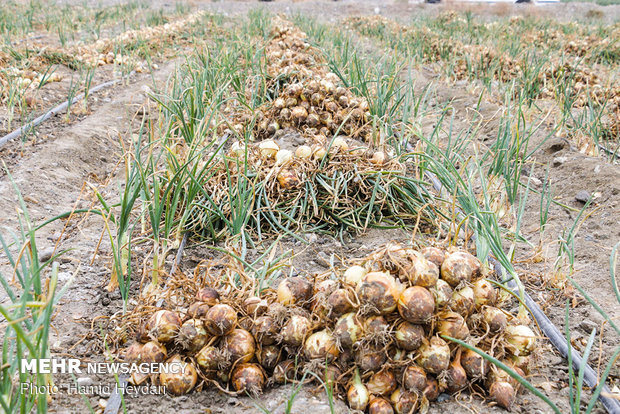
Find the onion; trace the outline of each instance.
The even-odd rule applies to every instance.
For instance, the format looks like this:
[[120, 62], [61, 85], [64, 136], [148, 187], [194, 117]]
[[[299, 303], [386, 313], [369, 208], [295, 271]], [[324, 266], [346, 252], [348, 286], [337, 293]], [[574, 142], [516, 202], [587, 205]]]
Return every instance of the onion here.
[[452, 297], [453, 291], [449, 284], [440, 278], [437, 282], [436, 286], [430, 289], [433, 294], [435, 300], [435, 304], [436, 308], [442, 308], [448, 304]]
[[308, 116], [308, 113], [306, 109], [302, 106], [296, 106], [291, 109], [291, 116], [293, 120], [297, 123], [301, 123], [305, 121]]
[[381, 338], [386, 337], [389, 333], [389, 326], [387, 322], [383, 316], [379, 315], [375, 315], [367, 318], [364, 322], [364, 330], [366, 335], [377, 338]]
[[480, 261], [477, 258], [466, 252], [462, 252], [458, 251], [447, 255], [441, 267], [441, 277], [453, 287], [455, 287], [464, 281], [468, 282], [480, 273], [481, 265]]
[[357, 293], [362, 305], [366, 305], [370, 311], [382, 314], [388, 314], [395, 310], [401, 293], [401, 286], [396, 282], [395, 278], [388, 273], [384, 272], [372, 272], [366, 274], [357, 288]]
[[424, 398], [425, 396], [428, 401], [435, 401], [439, 397], [440, 391], [438, 381], [433, 377], [428, 375], [427, 379], [427, 383], [426, 387], [423, 392]]
[[270, 371], [273, 370], [279, 361], [280, 355], [280, 349], [274, 345], [264, 346], [256, 355], [258, 361], [263, 368]]
[[272, 140], [264, 140], [266, 141], [262, 141], [259, 145], [259, 150], [261, 157], [265, 158], [266, 159], [275, 157], [276, 154], [279, 150], [280, 149], [278, 145]]
[[244, 302], [246, 312], [249, 316], [258, 317], [265, 313], [268, 308], [268, 304], [266, 300], [255, 296], [246, 299]]
[[347, 398], [349, 405], [353, 410], [357, 410], [364, 411], [368, 405], [369, 399], [369, 393], [367, 389], [361, 381], [360, 375], [357, 369], [356, 370], [353, 381], [347, 392]]
[[339, 368], [335, 365], [328, 365], [323, 371], [323, 381], [325, 385], [330, 385], [332, 389], [335, 389], [336, 385], [342, 374]]
[[295, 171], [288, 169], [283, 169], [277, 174], [277, 179], [281, 187], [285, 189], [291, 189], [296, 187], [300, 185], [300, 180]]
[[417, 349], [421, 346], [424, 335], [424, 330], [422, 326], [413, 324], [409, 322], [403, 321], [398, 327], [394, 334], [395, 339], [398, 347], [408, 351], [413, 351]]
[[436, 331], [439, 334], [462, 340], [466, 339], [469, 335], [469, 329], [463, 317], [458, 313], [450, 311], [445, 311], [438, 314], [438, 321]]
[[309, 159], [312, 155], [312, 150], [309, 146], [305, 145], [302, 145], [297, 148], [295, 152], [295, 156], [301, 159]]
[[257, 395], [261, 393], [266, 379], [263, 370], [260, 365], [253, 363], [243, 363], [236, 366], [232, 372], [231, 379], [232, 384], [235, 390], [239, 392], [246, 392], [252, 395]]
[[[267, 132], [272, 135], [280, 129], [279, 123], [275, 121], [270, 123], [269, 123], [267, 127]], [[271, 156], [270, 156], [268, 157], [273, 157]]]
[[272, 317], [265, 315], [266, 316], [261, 316], [255, 319], [253, 325], [252, 329], [252, 333], [256, 341], [264, 345], [270, 345], [275, 344], [278, 333], [278, 327], [275, 321]]
[[203, 302], [210, 306], [216, 305], [219, 301], [219, 293], [214, 289], [210, 287], [204, 287], [197, 292], [196, 296], [196, 300]]
[[505, 314], [500, 309], [490, 306], [485, 306], [482, 310], [482, 315], [483, 319], [487, 324], [491, 332], [496, 333], [502, 332], [506, 329], [507, 323], [507, 319]]
[[347, 313], [340, 318], [336, 323], [334, 327], [334, 335], [339, 345], [346, 348], [350, 348], [361, 338], [363, 331], [361, 326], [355, 313]]
[[489, 396], [499, 404], [502, 407], [509, 411], [511, 411], [513, 405], [515, 400], [516, 393], [514, 388], [510, 383], [506, 382], [498, 381], [500, 382], [494, 382], [490, 385], [489, 390]]
[[439, 269], [436, 265], [417, 253], [411, 258], [411, 265], [407, 270], [409, 281], [415, 286], [420, 286], [428, 288], [435, 286], [439, 278]]
[[298, 304], [303, 305], [311, 299], [313, 292], [313, 287], [311, 282], [301, 277], [290, 277], [281, 281], [277, 289], [277, 297], [279, 302], [285, 305]]
[[398, 385], [393, 371], [389, 369], [382, 369], [381, 371], [377, 372], [371, 376], [366, 385], [367, 389], [370, 394], [379, 395], [385, 395], [389, 394], [395, 390]]
[[372, 397], [368, 406], [368, 414], [393, 414], [394, 412], [390, 402], [384, 398], [378, 397]]
[[445, 372], [444, 378], [447, 391], [451, 393], [455, 393], [463, 389], [468, 385], [468, 381], [466, 372], [462, 366], [460, 361], [461, 357], [461, 349], [459, 348], [456, 355], [454, 359], [450, 364], [448, 368]]
[[374, 153], [373, 154], [370, 160], [371, 163], [377, 166], [380, 166], [384, 164], [387, 158], [386, 154], [382, 151], [378, 151]]
[[198, 319], [188, 319], [180, 328], [176, 341], [181, 347], [191, 352], [195, 352], [199, 350], [204, 346], [205, 346], [209, 339], [203, 322]]
[[337, 317], [353, 310], [354, 309], [352, 293], [345, 289], [337, 289], [330, 294], [327, 300], [327, 306], [331, 315]]
[[451, 309], [465, 317], [469, 316], [475, 309], [475, 302], [473, 289], [467, 286], [461, 289], [454, 292], [450, 301], [449, 305]]
[[335, 280], [327, 279], [315, 284], [314, 295], [315, 293], [315, 302], [316, 300], [316, 296], [320, 296], [323, 299], [337, 289], [339, 285]]
[[530, 328], [524, 325], [518, 325], [516, 326], [507, 326], [505, 330], [507, 342], [512, 345], [511, 352], [516, 356], [527, 356], [535, 349], [536, 343], [536, 335]]
[[121, 352], [123, 359], [128, 362], [140, 362], [142, 355], [142, 351], [144, 344], [137, 342], [131, 343], [131, 345]]
[[372, 371], [373, 372], [377, 371], [381, 369], [386, 360], [386, 355], [382, 348], [368, 347], [364, 347], [359, 349], [357, 353], [355, 353], [355, 360], [358, 367], [364, 372]]
[[289, 359], [278, 363], [274, 369], [273, 376], [274, 381], [278, 384], [284, 384], [288, 382], [294, 381], [297, 375], [297, 366], [294, 360]]
[[491, 282], [485, 279], [480, 279], [473, 283], [474, 299], [477, 307], [486, 306], [493, 306], [495, 303], [497, 298], [497, 294], [495, 289]]
[[189, 319], [203, 319], [210, 308], [210, 306], [203, 302], [194, 302], [188, 309], [185, 316]]
[[326, 330], [321, 330], [310, 335], [305, 342], [304, 350], [306, 358], [311, 359], [309, 360], [317, 359], [329, 362], [333, 361], [334, 359], [338, 357], [339, 353], [334, 336]]
[[394, 391], [390, 397], [394, 410], [398, 414], [406, 414], [415, 413], [417, 409], [419, 397], [416, 393], [412, 392], [400, 388]]
[[149, 334], [149, 337], [155, 339], [161, 343], [168, 343], [174, 339], [181, 326], [181, 320], [177, 314], [171, 311], [165, 310], [159, 310], [150, 317], [146, 324], [146, 329]]
[[323, 158], [326, 154], [327, 152], [324, 147], [319, 146], [314, 149], [312, 157], [315, 160], [319, 160]]
[[422, 255], [428, 260], [433, 263], [440, 269], [445, 258], [445, 254], [441, 249], [434, 247], [430, 246], [425, 248], [421, 250]]
[[207, 371], [214, 371], [219, 369], [222, 364], [226, 365], [227, 361], [223, 356], [221, 351], [215, 347], [210, 345], [207, 345], [200, 350], [195, 356], [196, 361], [198, 365], [202, 368]]
[[365, 268], [361, 266], [356, 265], [348, 268], [344, 273], [344, 281], [348, 284], [355, 287], [360, 283], [364, 277], [368, 273]]
[[254, 337], [247, 331], [243, 329], [235, 329], [223, 338], [222, 348], [228, 352], [233, 362], [248, 362], [253, 358], [256, 348]]
[[207, 313], [205, 320], [205, 325], [210, 334], [218, 336], [224, 335], [232, 331], [237, 321], [237, 314], [231, 306], [224, 304], [219, 304], [212, 307]]
[[281, 339], [285, 344], [296, 347], [302, 345], [307, 335], [311, 329], [311, 323], [309, 319], [300, 315], [293, 315], [290, 319], [284, 326], [281, 331]]
[[281, 149], [276, 153], [275, 158], [275, 165], [280, 166], [285, 165], [291, 161], [293, 157], [293, 153], [289, 150], [285, 149]]
[[398, 301], [398, 310], [402, 318], [412, 323], [426, 323], [430, 321], [433, 315], [435, 304], [433, 296], [425, 287], [415, 286], [405, 289], [402, 293]]
[[461, 363], [466, 372], [469, 379], [473, 381], [477, 380], [482, 379], [486, 376], [488, 372], [488, 368], [489, 364], [487, 360], [473, 350], [468, 349], [464, 351], [461, 357]]
[[170, 368], [169, 372], [160, 372], [160, 383], [167, 388], [165, 389], [176, 395], [182, 395], [188, 393], [196, 384], [198, 378], [196, 370], [192, 364], [184, 362], [180, 355], [175, 355], [166, 362]]
[[427, 378], [426, 371], [417, 365], [413, 364], [406, 367], [403, 373], [402, 385], [406, 390], [418, 393], [422, 392], [426, 388], [427, 382]]
[[340, 137], [335, 137], [330, 148], [332, 152], [346, 152], [349, 148], [349, 146], [344, 138]]
[[438, 374], [447, 369], [450, 362], [450, 348], [444, 340], [434, 335], [429, 341], [424, 341], [419, 350], [420, 358], [419, 363], [426, 371], [434, 374]]

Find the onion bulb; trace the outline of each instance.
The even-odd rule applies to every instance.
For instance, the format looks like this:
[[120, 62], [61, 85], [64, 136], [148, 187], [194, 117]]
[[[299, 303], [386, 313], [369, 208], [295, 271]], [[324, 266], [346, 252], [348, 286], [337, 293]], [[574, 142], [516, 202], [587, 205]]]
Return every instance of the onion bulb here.
[[477, 307], [486, 306], [492, 306], [496, 303], [497, 294], [495, 289], [491, 282], [483, 278], [478, 280], [473, 283], [474, 299]]
[[357, 288], [357, 293], [362, 305], [366, 305], [371, 312], [375, 312], [381, 314], [388, 314], [395, 310], [401, 293], [401, 286], [397, 282], [393, 276], [385, 272], [372, 272], [366, 274]]
[[392, 403], [394, 410], [397, 414], [406, 414], [415, 413], [417, 409], [419, 397], [416, 393], [404, 390], [403, 388], [399, 388], [391, 394], [390, 399]]
[[344, 281], [348, 284], [355, 287], [360, 283], [364, 277], [368, 273], [365, 268], [361, 266], [356, 265], [348, 268], [344, 273]]
[[270, 371], [274, 369], [279, 361], [280, 355], [280, 349], [274, 345], [268, 346], [263, 346], [257, 354], [257, 360], [263, 368]]
[[346, 348], [350, 348], [361, 338], [363, 331], [361, 326], [355, 313], [348, 313], [339, 318], [334, 327], [334, 335], [339, 345]]
[[391, 403], [387, 400], [383, 398], [379, 397], [372, 397], [368, 406], [368, 414], [393, 414], [394, 412]]
[[210, 333], [217, 336], [222, 336], [232, 331], [237, 322], [237, 313], [231, 306], [224, 304], [219, 304], [212, 307], [207, 313], [205, 320], [205, 326]]
[[458, 251], [447, 255], [442, 264], [441, 269], [441, 277], [453, 287], [455, 287], [464, 281], [467, 282], [471, 281], [473, 277], [477, 276], [480, 273], [481, 265], [480, 261], [472, 255], [466, 252]]
[[527, 356], [535, 349], [536, 341], [536, 335], [530, 328], [524, 325], [518, 325], [516, 326], [507, 326], [505, 330], [507, 342], [512, 345], [511, 352], [517, 356]]
[[430, 289], [433, 294], [435, 300], [435, 304], [436, 308], [443, 308], [448, 304], [452, 297], [453, 291], [449, 284], [443, 280], [439, 279], [434, 287]]
[[428, 372], [434, 374], [438, 374], [447, 369], [450, 362], [450, 348], [444, 340], [434, 335], [429, 341], [425, 341], [419, 350], [420, 357], [419, 362], [422, 367]]
[[184, 322], [179, 331], [176, 341], [181, 347], [191, 352], [195, 352], [201, 349], [206, 344], [209, 339], [203, 322], [198, 319], [190, 319]]
[[326, 330], [322, 330], [312, 334], [305, 340], [304, 351], [306, 358], [311, 360], [316, 359], [330, 362], [338, 357], [339, 353], [334, 336]]
[[369, 401], [369, 393], [366, 387], [361, 381], [360, 375], [357, 369], [356, 370], [353, 381], [347, 392], [347, 399], [349, 403], [350, 408], [354, 410], [365, 411]]
[[474, 293], [473, 289], [468, 286], [466, 286], [456, 291], [455, 290], [450, 301], [449, 305], [452, 310], [460, 314], [464, 317], [468, 317], [475, 309], [475, 304]]
[[435, 286], [439, 278], [439, 268], [433, 263], [417, 253], [411, 257], [411, 264], [407, 270], [407, 275], [410, 282], [415, 286], [420, 286], [428, 288]]
[[429, 401], [435, 401], [439, 397], [440, 391], [438, 382], [433, 376], [427, 376], [427, 383], [425, 388], [422, 393], [425, 398]]
[[310, 301], [313, 293], [313, 287], [311, 282], [301, 277], [290, 277], [281, 281], [277, 289], [277, 297], [279, 302], [285, 305], [297, 304], [302, 305]]
[[312, 155], [312, 150], [309, 146], [305, 145], [302, 145], [297, 148], [295, 152], [295, 156], [301, 159], [309, 159]]
[[141, 355], [144, 344], [137, 342], [133, 342], [130, 346], [123, 350], [121, 354], [124, 360], [128, 362], [140, 362], [142, 355]]
[[221, 364], [227, 362], [223, 356], [221, 351], [217, 348], [211, 345], [207, 345], [200, 350], [195, 356], [196, 361], [199, 366], [206, 371], [215, 371], [219, 369]]
[[300, 180], [295, 171], [288, 169], [283, 169], [277, 174], [277, 179], [281, 187], [288, 190], [296, 187], [300, 185]]
[[294, 381], [297, 375], [297, 366], [294, 360], [289, 359], [278, 363], [274, 369], [273, 373], [273, 377], [274, 381], [278, 384], [284, 384], [288, 382]]
[[275, 165], [280, 166], [285, 165], [291, 161], [293, 157], [293, 153], [289, 150], [285, 149], [281, 149], [276, 153], [275, 158]]
[[475, 381], [486, 377], [488, 370], [489, 364], [487, 360], [473, 350], [468, 349], [463, 352], [461, 359], [461, 363], [467, 375], [470, 380]]
[[375, 373], [371, 376], [366, 385], [367, 389], [370, 394], [377, 395], [387, 395], [394, 391], [398, 385], [393, 371], [389, 369], [383, 369]]
[[262, 315], [266, 312], [268, 308], [268, 304], [266, 300], [255, 296], [245, 299], [244, 304], [247, 315], [254, 317], [258, 317]]
[[257, 318], [254, 321], [252, 329], [252, 333], [256, 341], [264, 345], [273, 345], [276, 341], [278, 333], [278, 327], [274, 319], [270, 316], [265, 315]]
[[222, 348], [230, 355], [233, 362], [248, 362], [253, 358], [256, 348], [254, 337], [247, 331], [243, 329], [234, 329], [223, 338]]
[[516, 393], [514, 387], [510, 383], [502, 381], [498, 381], [491, 384], [489, 388], [489, 396], [499, 404], [502, 407], [509, 411], [511, 411], [513, 405], [515, 400]]
[[171, 341], [176, 337], [181, 325], [181, 320], [178, 315], [174, 312], [166, 310], [159, 310], [150, 317], [146, 324], [146, 329], [149, 334], [149, 337], [155, 339], [161, 343], [167, 343]]
[[435, 302], [432, 294], [425, 287], [415, 286], [405, 289], [402, 293], [398, 301], [398, 310], [402, 318], [411, 323], [426, 323], [431, 320], [435, 307]]
[[283, 342], [288, 345], [296, 347], [302, 345], [311, 328], [311, 323], [309, 319], [300, 315], [293, 315], [287, 323], [283, 327], [280, 334]]
[[182, 395], [188, 393], [196, 384], [198, 378], [196, 370], [192, 364], [188, 362], [184, 362], [180, 355], [175, 355], [166, 362], [170, 369], [166, 372], [160, 372], [160, 383], [167, 388], [165, 389], [175, 395]]
[[313, 151], [312, 158], [315, 160], [319, 160], [323, 158], [325, 156], [327, 152], [324, 147], [318, 146]]
[[155, 341], [149, 341], [142, 347], [141, 358], [141, 362], [152, 363], [160, 363], [164, 361], [167, 357], [167, 352], [165, 347], [161, 344]]
[[389, 334], [389, 326], [387, 322], [383, 316], [379, 315], [375, 315], [367, 318], [364, 322], [364, 331], [367, 336], [371, 336], [375, 338], [382, 338]]
[[382, 348], [370, 347], [366, 346], [359, 349], [355, 354], [355, 361], [360, 370], [364, 372], [368, 372], [370, 371], [374, 372], [381, 369], [386, 360], [386, 355]]
[[421, 250], [422, 255], [428, 260], [436, 265], [440, 269], [442, 265], [445, 258], [444, 252], [440, 248], [430, 246], [425, 248]]
[[266, 141], [262, 141], [259, 145], [259, 150], [260, 154], [264, 159], [273, 158], [279, 150], [280, 149], [278, 145], [272, 140], [264, 140]]
[[456, 355], [454, 359], [450, 364], [448, 368], [445, 372], [444, 377], [445, 384], [447, 391], [451, 393], [455, 393], [465, 388], [468, 384], [468, 380], [466, 372], [462, 366], [460, 361], [461, 357], [461, 349], [459, 348]]
[[438, 314], [437, 333], [457, 339], [465, 340], [469, 335], [469, 329], [463, 317], [458, 313], [450, 311], [445, 311]]
[[210, 308], [210, 306], [203, 302], [194, 302], [188, 309], [186, 313], [186, 318], [191, 319], [203, 319]]
[[370, 160], [371, 163], [377, 166], [379, 166], [383, 165], [386, 161], [387, 157], [385, 153], [381, 151], [374, 152]]
[[349, 145], [347, 143], [345, 139], [339, 136], [339, 137], [334, 138], [333, 142], [332, 142], [330, 150], [333, 152], [345, 152], [349, 149]]
[[410, 323], [411, 322], [403, 321], [397, 328], [394, 334], [395, 339], [398, 347], [407, 351], [413, 351], [417, 349], [421, 346], [424, 335], [424, 330], [422, 326]]
[[235, 390], [239, 392], [246, 392], [252, 395], [257, 395], [261, 393], [266, 381], [264, 372], [260, 365], [253, 363], [243, 363], [236, 366], [232, 372], [231, 381]]
[[197, 291], [196, 300], [205, 303], [210, 306], [213, 306], [219, 303], [219, 293], [214, 289], [210, 287], [205, 287]]
[[406, 367], [403, 373], [402, 384], [406, 390], [418, 393], [422, 392], [426, 388], [427, 382], [427, 378], [426, 371], [422, 368], [417, 365], [413, 364]]
[[345, 289], [337, 289], [331, 293], [327, 299], [327, 306], [331, 315], [337, 317], [353, 310], [354, 309], [353, 298], [352, 293]]
[[481, 311], [483, 319], [488, 325], [489, 329], [492, 333], [498, 333], [502, 332], [506, 329], [507, 325], [507, 320], [506, 316], [503, 311], [495, 307], [491, 306], [485, 306]]

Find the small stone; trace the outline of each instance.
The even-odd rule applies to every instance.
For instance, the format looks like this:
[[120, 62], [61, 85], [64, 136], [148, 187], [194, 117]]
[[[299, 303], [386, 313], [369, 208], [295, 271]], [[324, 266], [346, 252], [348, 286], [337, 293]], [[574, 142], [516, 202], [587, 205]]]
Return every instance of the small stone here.
[[591, 333], [593, 329], [597, 329], [598, 332], [598, 324], [588, 319], [584, 319], [586, 320], [581, 321], [579, 325], [579, 326], [585, 333], [589, 334]]
[[81, 377], [77, 379], [77, 382], [78, 386], [86, 386], [94, 384], [92, 378], [88, 377]]
[[317, 255], [317, 263], [325, 267], [331, 267], [331, 259], [326, 253], [321, 251]]
[[52, 257], [54, 253], [54, 249], [53, 248], [49, 248], [41, 251], [39, 255], [39, 260], [41, 263], [49, 261]]
[[585, 190], [581, 190], [577, 192], [575, 196], [575, 200], [582, 203], [586, 203], [590, 198], [591, 196], [589, 192]]
[[555, 157], [553, 160], [553, 166], [556, 167], [560, 166], [568, 160], [568, 157], [564, 156], [560, 157]]
[[451, 395], [450, 395], [446, 393], [442, 393], [438, 396], [437, 401], [438, 402], [442, 402], [450, 400], [452, 398]]
[[110, 298], [106, 297], [103, 297], [101, 302], [102, 302], [103, 307], [104, 306], [108, 306], [109, 305], [111, 301], [110, 302]]

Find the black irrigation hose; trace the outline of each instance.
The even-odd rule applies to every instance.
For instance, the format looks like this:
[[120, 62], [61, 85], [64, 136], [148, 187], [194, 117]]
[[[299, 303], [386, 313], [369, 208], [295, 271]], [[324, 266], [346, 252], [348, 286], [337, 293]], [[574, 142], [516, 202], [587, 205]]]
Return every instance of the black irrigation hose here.
[[[0, 139], [0, 147], [12, 140], [20, 137], [23, 133], [31, 130], [51, 117], [65, 110], [69, 105], [69, 101], [66, 101], [49, 110], [49, 111], [23, 126], [6, 135]], [[98, 85], [88, 90], [88, 94], [96, 92], [107, 87], [112, 86], [122, 81], [122, 79], [116, 79]], [[85, 93], [81, 93], [71, 100], [71, 106], [85, 97]], [[134, 75], [135, 71], [132, 71], [128, 76]]]
[[[524, 299], [525, 304], [529, 309], [542, 331], [564, 358], [568, 358], [568, 343], [566, 339], [559, 330], [531, 297], [528, 293], [524, 291]], [[589, 387], [593, 389], [597, 387], [599, 383], [597, 374], [582, 358], [580, 354], [571, 346], [571, 357], [574, 370], [577, 372], [584, 366], [584, 378]], [[602, 392], [597, 396], [609, 414], [620, 414], [620, 401], [603, 395], [611, 393], [607, 385], [603, 385]], [[443, 186], [434, 173], [426, 171], [426, 175], [432, 183], [435, 190], [440, 193], [444, 192]], [[489, 257], [489, 261], [498, 275], [508, 275], [507, 271], [494, 257]], [[519, 288], [516, 282], [512, 279], [502, 283], [510, 290], [519, 295]], [[475, 234], [471, 239], [475, 239]]]

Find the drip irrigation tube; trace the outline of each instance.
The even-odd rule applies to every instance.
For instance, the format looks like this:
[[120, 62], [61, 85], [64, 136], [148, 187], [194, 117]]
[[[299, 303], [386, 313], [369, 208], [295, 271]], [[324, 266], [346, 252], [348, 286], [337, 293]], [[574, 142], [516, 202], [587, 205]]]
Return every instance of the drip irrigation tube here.
[[[531, 297], [525, 290], [523, 299], [542, 331], [564, 358], [568, 358], [568, 343], [566, 339], [559, 330]], [[584, 366], [584, 378], [589, 387], [593, 389], [599, 385], [598, 377], [595, 371], [584, 361], [579, 353], [571, 346], [571, 352], [572, 364], [576, 373]], [[611, 393], [607, 385], [604, 385], [598, 398], [601, 402], [609, 414], [620, 414], [620, 401], [606, 396]], [[431, 182], [436, 191], [443, 193], [445, 192], [443, 186], [434, 173], [426, 171], [425, 173]], [[489, 257], [489, 261], [493, 266], [496, 273], [502, 277], [508, 274], [507, 270], [493, 257]], [[518, 295], [520, 289], [514, 280], [508, 280], [503, 282], [506, 287]], [[471, 237], [475, 240], [475, 235]]]
[[[17, 129], [1, 138], [0, 139], [0, 147], [12, 140], [18, 138], [25, 132], [27, 132], [45, 121], [51, 117], [65, 110], [69, 105], [69, 101], [66, 101], [49, 110], [49, 111]], [[114, 80], [108, 81], [89, 89], [88, 93], [89, 95], [100, 90], [114, 85], [122, 81], [122, 79], [116, 79]], [[71, 106], [85, 97], [85, 93], [81, 93], [71, 100]], [[132, 71], [128, 76], [134, 75], [135, 71]]]

